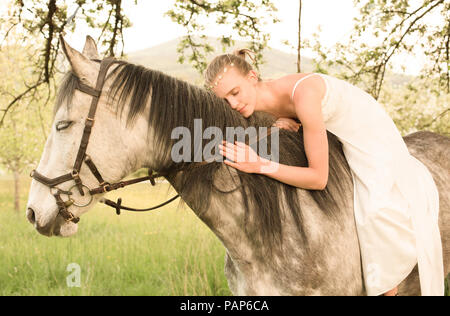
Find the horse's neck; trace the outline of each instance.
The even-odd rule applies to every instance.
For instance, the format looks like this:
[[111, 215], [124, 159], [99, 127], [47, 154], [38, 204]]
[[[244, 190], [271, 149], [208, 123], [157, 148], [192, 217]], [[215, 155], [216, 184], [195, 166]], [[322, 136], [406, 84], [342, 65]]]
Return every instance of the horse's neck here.
[[[245, 247], [246, 256], [251, 256], [251, 252], [249, 248], [250, 243], [246, 239], [246, 234], [242, 230], [244, 226], [240, 221], [243, 217], [244, 213], [244, 209], [239, 190], [233, 190], [233, 188], [225, 188], [219, 183], [219, 187], [225, 191], [234, 191], [232, 193], [224, 194], [220, 199], [214, 194], [211, 195], [211, 201], [207, 210], [204, 209], [204, 201], [188, 195], [183, 194], [183, 189], [181, 179], [183, 170], [179, 172], [175, 172], [166, 177], [169, 182], [181, 196], [183, 200], [192, 210], [211, 230], [221, 241], [228, 251], [238, 257], [244, 257], [239, 248]], [[224, 179], [228, 185], [233, 182], [228, 177], [220, 174], [224, 167], [215, 174], [215, 179]]]

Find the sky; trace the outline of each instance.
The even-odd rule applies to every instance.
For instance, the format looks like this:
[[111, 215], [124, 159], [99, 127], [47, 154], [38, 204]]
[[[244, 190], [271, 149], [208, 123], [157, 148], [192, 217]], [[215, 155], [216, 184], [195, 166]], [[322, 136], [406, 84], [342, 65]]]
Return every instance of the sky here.
[[[155, 0], [139, 0], [138, 5], [134, 5], [132, 0], [126, 0], [124, 11], [133, 24], [131, 28], [124, 30], [125, 44], [125, 53], [147, 48], [163, 43], [184, 35], [184, 28], [163, 14], [172, 7], [174, 0], [159, 1]], [[317, 27], [321, 24], [322, 30], [321, 43], [326, 46], [334, 44], [336, 40], [348, 35], [352, 28], [352, 20], [356, 12], [353, 6], [353, 0], [304, 0], [302, 10], [302, 36], [311, 38], [313, 33], [317, 31]], [[271, 36], [270, 46], [287, 52], [290, 52], [289, 48], [281, 43], [284, 39], [289, 41], [296, 46], [298, 34], [298, 0], [272, 0], [278, 10], [276, 16], [280, 19], [280, 23], [270, 25], [267, 29]], [[68, 40], [73, 40], [83, 47], [85, 35], [83, 31], [88, 31], [96, 38], [97, 33], [79, 25], [77, 34], [67, 36]], [[212, 36], [217, 36], [219, 28], [210, 26], [206, 33]], [[77, 6], [69, 7], [69, 12], [73, 12]]]
[[[145, 48], [180, 36], [184, 31], [182, 27], [171, 21], [169, 17], [163, 17], [163, 13], [170, 9], [173, 1], [146, 1], [136, 7], [130, 7], [130, 17], [134, 24], [134, 30], [142, 30], [142, 32], [137, 32], [130, 29], [126, 37], [129, 42], [128, 50], [132, 51], [141, 48]], [[323, 41], [332, 44], [336, 39], [341, 37], [348, 33], [352, 28], [352, 19], [355, 12], [353, 5], [353, 0], [304, 0], [302, 10], [302, 32], [304, 37], [310, 37], [316, 31], [318, 26], [322, 24], [323, 36]], [[296, 43], [298, 34], [298, 0], [274, 0], [273, 2], [279, 10], [277, 15], [281, 22], [276, 24], [272, 24], [269, 28], [272, 39], [270, 43], [272, 47], [284, 50], [290, 50], [286, 46], [281, 44], [281, 40], [288, 40], [292, 43]], [[164, 26], [164, 32], [151, 32], [151, 28], [160, 28], [157, 26]], [[217, 35], [216, 28], [210, 26], [209, 35]], [[141, 34], [148, 34], [147, 38], [142, 38]], [[335, 13], [339, 12], [340, 18], [336, 18]]]

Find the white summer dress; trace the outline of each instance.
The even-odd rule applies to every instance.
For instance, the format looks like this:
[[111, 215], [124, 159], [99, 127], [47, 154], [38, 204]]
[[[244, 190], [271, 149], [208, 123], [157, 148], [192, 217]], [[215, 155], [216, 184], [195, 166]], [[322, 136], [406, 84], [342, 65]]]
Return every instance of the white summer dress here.
[[350, 167], [354, 186], [354, 212], [362, 259], [364, 281], [368, 295], [380, 295], [398, 286], [410, 273], [418, 262], [421, 291], [422, 295], [444, 295], [444, 274], [441, 239], [438, 225], [439, 203], [438, 190], [430, 172], [425, 165], [410, 154], [402, 137], [392, 120], [381, 105], [371, 96], [362, 90], [342, 80], [323, 74], [310, 74], [299, 80], [295, 85], [292, 92], [292, 99], [299, 83], [311, 76], [318, 75], [325, 81], [327, 91], [322, 103], [322, 113], [326, 129], [337, 137], [343, 146], [343, 151]]

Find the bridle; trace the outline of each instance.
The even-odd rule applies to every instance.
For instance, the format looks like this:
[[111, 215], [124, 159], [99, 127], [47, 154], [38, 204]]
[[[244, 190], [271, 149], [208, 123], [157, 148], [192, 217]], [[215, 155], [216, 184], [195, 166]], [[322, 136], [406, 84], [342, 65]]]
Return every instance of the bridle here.
[[[46, 177], [35, 170], [31, 172], [30, 176], [34, 179], [50, 188], [50, 192], [55, 198], [59, 213], [67, 222], [79, 222], [80, 218], [76, 216], [67, 209], [72, 205], [79, 207], [87, 207], [92, 201], [94, 195], [101, 194], [133, 184], [148, 180], [155, 186], [155, 179], [163, 175], [154, 174], [152, 170], [148, 170], [148, 176], [120, 182], [116, 183], [109, 183], [104, 180], [93, 161], [86, 153], [87, 148], [94, 121], [96, 111], [105, 81], [108, 70], [113, 64], [119, 62], [112, 57], [109, 57], [102, 60], [94, 60], [100, 63], [100, 70], [97, 79], [95, 89], [77, 80], [77, 84], [75, 88], [91, 96], [92, 99], [88, 115], [85, 121], [85, 126], [76, 158], [73, 168], [71, 172], [52, 179]], [[122, 199], [118, 198], [117, 203], [107, 199], [101, 199], [100, 202], [112, 207], [116, 209], [116, 213], [119, 215], [121, 210], [134, 211], [148, 211], [156, 209], [165, 205], [175, 200], [180, 195], [177, 195], [167, 201], [156, 206], [145, 209], [138, 209], [122, 206], [121, 203]], [[84, 184], [79, 176], [81, 167], [84, 162], [99, 182], [98, 188], [91, 189]], [[85, 191], [89, 196], [88, 201], [84, 203], [77, 203], [71, 197], [75, 188], [77, 189], [81, 196], [85, 196]], [[69, 181], [73, 181], [76, 183], [67, 191], [62, 190], [56, 186]], [[65, 202], [61, 197], [62, 193], [70, 198]]]

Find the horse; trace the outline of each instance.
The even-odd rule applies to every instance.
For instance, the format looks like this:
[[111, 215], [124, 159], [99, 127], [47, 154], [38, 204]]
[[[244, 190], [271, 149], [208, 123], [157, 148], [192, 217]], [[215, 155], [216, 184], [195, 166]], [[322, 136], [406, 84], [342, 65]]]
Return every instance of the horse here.
[[[60, 84], [54, 108], [54, 122], [37, 169], [47, 179], [56, 178], [65, 173], [82, 180], [82, 185], [68, 181], [50, 189], [34, 178], [31, 183], [26, 214], [39, 233], [48, 236], [70, 236], [76, 233], [80, 217], [102, 199], [102, 194], [91, 196], [83, 191], [83, 186], [93, 187], [99, 182], [83, 161], [75, 174], [73, 168], [88, 121], [89, 104], [96, 98], [98, 104], [88, 143], [84, 151], [95, 164], [105, 183], [113, 183], [142, 168], [153, 170], [164, 176], [201, 221], [206, 224], [226, 248], [224, 272], [233, 295], [366, 295], [364, 284], [359, 246], [353, 210], [353, 185], [350, 170], [342, 150], [342, 145], [334, 135], [327, 131], [329, 147], [329, 178], [325, 190], [306, 190], [293, 187], [261, 175], [243, 173], [221, 162], [199, 163], [192, 161], [175, 162], [170, 155], [175, 142], [171, 134], [174, 128], [182, 126], [193, 132], [195, 119], [201, 119], [205, 126], [213, 126], [225, 131], [225, 127], [271, 127], [276, 118], [257, 112], [248, 119], [244, 118], [211, 92], [160, 72], [124, 61], [115, 61], [107, 71], [100, 93], [95, 97], [90, 94], [102, 69], [95, 41], [88, 35], [82, 54], [60, 39], [64, 54], [71, 67]], [[450, 211], [450, 138], [430, 132], [417, 132], [404, 138], [411, 153], [429, 168], [439, 189], [440, 201], [439, 225], [442, 238], [445, 274], [449, 273], [450, 263], [449, 221]], [[298, 133], [279, 129], [278, 134], [280, 163], [299, 166], [307, 166], [301, 127]], [[417, 266], [399, 286], [399, 295], [421, 295]], [[92, 203], [84, 207], [63, 200], [64, 193], [71, 194], [71, 199], [91, 199]], [[70, 218], [59, 211], [61, 205], [70, 205]]]

